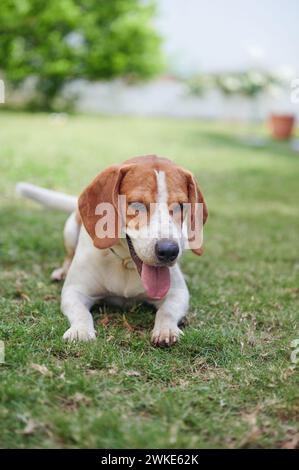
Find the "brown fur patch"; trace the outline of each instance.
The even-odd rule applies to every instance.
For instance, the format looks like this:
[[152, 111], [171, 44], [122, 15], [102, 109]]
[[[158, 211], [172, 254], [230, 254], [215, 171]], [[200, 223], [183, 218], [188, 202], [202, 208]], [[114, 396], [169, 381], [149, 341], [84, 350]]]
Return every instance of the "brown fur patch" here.
[[124, 177], [120, 186], [120, 194], [125, 195], [127, 199], [127, 202], [141, 202], [147, 206], [151, 203], [156, 202], [157, 186], [156, 177], [153, 168], [150, 168], [150, 165], [142, 166], [144, 165], [137, 165], [130, 169]]

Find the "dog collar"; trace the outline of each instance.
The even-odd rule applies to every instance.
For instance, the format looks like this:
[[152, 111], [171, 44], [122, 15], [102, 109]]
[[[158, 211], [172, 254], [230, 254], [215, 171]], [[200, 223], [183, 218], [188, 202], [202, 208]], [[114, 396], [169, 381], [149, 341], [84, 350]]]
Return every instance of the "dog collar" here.
[[124, 258], [119, 255], [114, 249], [110, 247], [110, 251], [118, 258], [122, 261], [122, 266], [123, 264], [124, 269], [128, 269], [131, 270], [135, 269], [135, 265], [131, 257], [131, 256]]

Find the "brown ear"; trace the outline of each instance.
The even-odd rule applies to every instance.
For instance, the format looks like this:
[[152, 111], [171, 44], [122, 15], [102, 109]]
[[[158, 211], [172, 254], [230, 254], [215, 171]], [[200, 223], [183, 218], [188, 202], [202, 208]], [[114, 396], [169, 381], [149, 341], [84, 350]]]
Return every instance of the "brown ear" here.
[[[131, 165], [114, 165], [109, 167], [98, 175], [87, 187], [80, 196], [78, 202], [79, 210], [84, 226], [92, 239], [95, 246], [100, 249], [106, 249], [116, 244], [119, 238], [121, 230], [120, 214], [118, 212], [118, 197], [120, 184], [123, 176]], [[97, 228], [97, 225], [103, 215], [103, 208], [107, 207], [107, 210], [104, 210], [106, 223], [110, 229], [109, 234], [105, 233], [101, 234]], [[99, 205], [103, 204], [102, 209]]]
[[[202, 194], [194, 177], [191, 172], [185, 172], [187, 178], [188, 196], [189, 202], [191, 205], [191, 214], [189, 217], [188, 226], [188, 230], [189, 244], [192, 250], [195, 254], [200, 255], [203, 253], [203, 248], [199, 244], [202, 237], [202, 227], [205, 223], [208, 216], [208, 212], [206, 204]], [[199, 203], [203, 206], [198, 206]]]

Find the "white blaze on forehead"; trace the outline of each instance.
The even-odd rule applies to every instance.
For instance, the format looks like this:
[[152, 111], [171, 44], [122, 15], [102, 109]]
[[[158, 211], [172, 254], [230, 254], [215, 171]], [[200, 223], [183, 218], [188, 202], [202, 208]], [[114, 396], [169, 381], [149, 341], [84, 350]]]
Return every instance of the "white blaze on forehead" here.
[[152, 235], [157, 238], [170, 238], [170, 225], [171, 221], [168, 209], [168, 192], [166, 180], [166, 176], [164, 171], [156, 171], [155, 169], [157, 184], [157, 191], [156, 202], [154, 205], [154, 210], [152, 218], [150, 222], [150, 231]]
[[165, 203], [166, 205], [168, 198], [168, 193], [166, 181], [165, 172], [163, 171], [156, 171], [155, 169], [157, 184], [157, 203]]

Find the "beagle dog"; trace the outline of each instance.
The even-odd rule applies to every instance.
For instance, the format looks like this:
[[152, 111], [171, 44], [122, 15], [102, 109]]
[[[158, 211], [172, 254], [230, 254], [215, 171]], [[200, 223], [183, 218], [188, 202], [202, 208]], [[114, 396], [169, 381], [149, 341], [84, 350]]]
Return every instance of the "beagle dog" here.
[[185, 248], [190, 248], [197, 256], [202, 254], [202, 228], [208, 214], [204, 199], [192, 174], [169, 160], [153, 155], [129, 159], [122, 164], [111, 166], [100, 173], [81, 194], [79, 199], [25, 183], [18, 183], [17, 188], [20, 193], [49, 207], [61, 209], [71, 213], [64, 227], [65, 260], [61, 268], [54, 270], [52, 280], [64, 280], [61, 299], [61, 308], [71, 325], [62, 337], [66, 340], [73, 341], [77, 340], [84, 341], [94, 340], [96, 336], [93, 319], [89, 309], [102, 299], [124, 306], [130, 301], [146, 301], [154, 305], [157, 310], [152, 336], [153, 345], [168, 346], [175, 344], [182, 333], [178, 325], [188, 311], [189, 293], [178, 262]]

